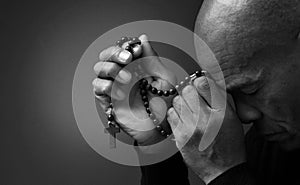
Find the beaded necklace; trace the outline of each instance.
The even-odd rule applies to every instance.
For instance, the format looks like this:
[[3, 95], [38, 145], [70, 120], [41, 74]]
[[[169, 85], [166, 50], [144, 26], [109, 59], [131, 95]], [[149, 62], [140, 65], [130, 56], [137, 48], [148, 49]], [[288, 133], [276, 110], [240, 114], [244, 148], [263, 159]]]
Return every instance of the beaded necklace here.
[[[160, 90], [154, 87], [150, 84], [148, 82], [146, 79], [141, 79], [139, 83], [140, 91], [141, 98], [146, 111], [149, 117], [156, 126], [155, 128], [162, 136], [166, 137], [170, 136], [171, 132], [172, 131], [167, 131], [159, 124], [157, 123], [159, 122], [155, 115], [152, 112], [150, 108], [148, 96], [147, 95], [149, 91], [152, 95], [156, 95], [162, 97], [167, 97], [178, 94], [178, 91], [183, 88], [183, 86], [192, 80], [196, 78], [204, 75], [204, 71], [197, 71], [192, 74], [192, 75], [188, 76], [182, 81], [177, 85], [175, 85], [175, 88], [172, 88], [168, 90]], [[115, 120], [113, 114], [113, 105], [111, 101], [109, 104], [107, 117], [108, 123], [107, 122], [108, 127], [104, 130], [109, 133], [110, 133], [110, 148], [115, 148], [116, 146], [116, 133], [120, 133], [120, 129]], [[137, 38], [136, 37], [132, 38], [128, 37], [122, 37], [120, 41], [119, 39], [116, 43], [117, 46], [122, 47], [124, 43], [127, 43], [125, 50], [129, 51], [132, 55], [134, 57], [139, 55], [138, 51], [137, 50], [137, 45], [141, 45], [141, 41]]]

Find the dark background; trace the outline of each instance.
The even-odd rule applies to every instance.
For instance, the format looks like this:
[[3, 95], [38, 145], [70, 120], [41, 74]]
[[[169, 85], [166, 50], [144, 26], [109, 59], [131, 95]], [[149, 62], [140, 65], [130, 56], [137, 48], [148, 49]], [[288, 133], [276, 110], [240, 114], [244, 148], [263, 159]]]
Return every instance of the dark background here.
[[[72, 110], [72, 84], [74, 72], [82, 54], [85, 50], [94, 40], [107, 31], [122, 24], [138, 20], [153, 19], [168, 21], [179, 24], [193, 31], [194, 21], [202, 1], [198, 0], [181, 1], [169, 0], [149, 0], [137, 1], [129, 0], [125, 1], [117, 0], [95, 0], [87, 1], [1, 1], [0, 11], [1, 31], [1, 74], [5, 77], [1, 77], [1, 102], [2, 106], [0, 140], [1, 144], [0, 167], [0, 185], [94, 185], [98, 184], [105, 185], [117, 185], [121, 184], [138, 185], [140, 178], [140, 172], [138, 167], [131, 167], [119, 165], [107, 160], [92, 150], [82, 137], [77, 127]], [[191, 184], [201, 184], [195, 175], [190, 172]]]

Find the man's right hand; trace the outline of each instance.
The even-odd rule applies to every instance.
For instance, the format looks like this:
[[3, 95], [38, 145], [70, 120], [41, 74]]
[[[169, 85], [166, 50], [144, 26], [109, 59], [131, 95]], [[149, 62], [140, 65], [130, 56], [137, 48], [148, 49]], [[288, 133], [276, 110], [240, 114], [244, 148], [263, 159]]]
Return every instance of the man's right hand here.
[[[155, 129], [155, 126], [145, 110], [140, 94], [139, 84], [132, 84], [133, 73], [124, 68], [125, 66], [132, 62], [132, 54], [122, 47], [116, 46], [112, 46], [102, 51], [99, 56], [100, 61], [94, 65], [94, 70], [98, 78], [94, 79], [93, 83], [95, 95], [103, 109], [107, 112], [110, 100], [113, 99], [116, 103], [114, 106], [114, 115], [118, 125], [129, 135], [138, 142], [139, 145], [146, 145], [155, 143], [165, 138]], [[148, 78], [148, 82], [154, 87], [164, 90], [171, 88], [171, 84], [175, 84], [175, 76], [163, 65], [150, 45], [146, 35], [141, 35], [139, 38], [142, 43], [139, 49], [140, 56], [137, 57], [142, 61], [140, 65], [146, 74], [153, 77]], [[167, 110], [171, 105], [170, 98], [166, 99], [166, 103], [157, 99], [153, 99], [149, 93], [149, 102], [151, 110], [161, 124], [168, 124], [165, 118], [165, 114]], [[125, 93], [124, 89], [130, 87], [131, 87], [129, 95]], [[129, 103], [130, 108], [127, 107]]]

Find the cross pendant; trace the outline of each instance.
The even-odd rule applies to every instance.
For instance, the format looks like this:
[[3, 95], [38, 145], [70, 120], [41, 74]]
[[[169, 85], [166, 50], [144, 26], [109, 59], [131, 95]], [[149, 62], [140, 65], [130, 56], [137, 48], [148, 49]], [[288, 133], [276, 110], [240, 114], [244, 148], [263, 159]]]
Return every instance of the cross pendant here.
[[120, 128], [112, 124], [109, 124], [109, 127], [105, 128], [105, 133], [109, 133], [110, 135], [109, 142], [110, 148], [116, 148], [116, 133], [119, 133], [120, 132]]

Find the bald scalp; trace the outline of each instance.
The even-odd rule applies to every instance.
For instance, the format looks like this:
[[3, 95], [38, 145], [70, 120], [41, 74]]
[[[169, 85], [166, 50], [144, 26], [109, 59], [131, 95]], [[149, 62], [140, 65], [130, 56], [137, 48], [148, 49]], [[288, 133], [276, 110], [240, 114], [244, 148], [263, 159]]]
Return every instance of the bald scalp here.
[[257, 52], [269, 46], [282, 46], [294, 40], [296, 40], [300, 31], [300, 0], [205, 0], [203, 3], [197, 18], [195, 26], [195, 33], [199, 35], [209, 46], [215, 54], [221, 66], [227, 66], [228, 62], [237, 66], [246, 65], [250, 58]]

